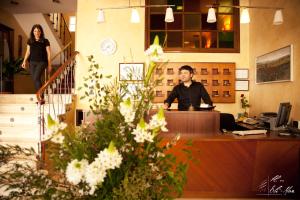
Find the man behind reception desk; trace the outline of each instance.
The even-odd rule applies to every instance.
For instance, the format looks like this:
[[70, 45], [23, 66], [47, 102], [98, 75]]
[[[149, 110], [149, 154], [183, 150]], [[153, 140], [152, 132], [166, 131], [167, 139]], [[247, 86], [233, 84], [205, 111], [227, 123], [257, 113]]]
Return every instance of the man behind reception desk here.
[[168, 97], [164, 102], [164, 109], [168, 109], [176, 98], [178, 99], [178, 110], [182, 111], [193, 110], [199, 110], [201, 102], [201, 99], [203, 99], [204, 103], [208, 104], [212, 107], [212, 102], [210, 97], [205, 88], [200, 82], [193, 81], [192, 79], [194, 74], [193, 69], [191, 66], [185, 65], [179, 68], [179, 78], [181, 82], [177, 85], [174, 87], [172, 91]]

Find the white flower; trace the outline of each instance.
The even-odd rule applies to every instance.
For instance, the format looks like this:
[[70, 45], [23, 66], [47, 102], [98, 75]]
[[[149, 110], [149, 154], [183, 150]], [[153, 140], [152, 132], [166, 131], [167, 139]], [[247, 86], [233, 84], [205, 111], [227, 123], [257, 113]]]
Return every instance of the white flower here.
[[169, 130], [166, 127], [167, 123], [165, 119], [164, 112], [162, 108], [160, 108], [158, 113], [152, 116], [151, 121], [150, 119], [149, 125], [150, 129], [154, 129], [159, 128], [162, 130], [160, 131], [166, 132]]
[[139, 123], [136, 128], [136, 129], [133, 130], [132, 134], [135, 135], [134, 140], [138, 143], [143, 143], [146, 139], [146, 141], [153, 142], [154, 135], [149, 131], [148, 130], [148, 126], [144, 121], [142, 118]]
[[134, 118], [135, 118], [135, 114], [134, 107], [132, 102], [128, 97], [128, 99], [120, 103], [120, 112], [124, 117], [126, 123], [130, 123], [133, 122]]
[[52, 119], [50, 115], [48, 113], [47, 120], [47, 128], [46, 133], [47, 134], [43, 135], [43, 141], [51, 139], [52, 142], [59, 143], [63, 143], [64, 138], [61, 133], [61, 131], [65, 129], [67, 126], [67, 124], [62, 122], [58, 122]]
[[51, 139], [51, 141], [55, 143], [62, 144], [64, 140], [64, 136], [60, 133], [56, 133], [58, 134], [54, 134]]
[[83, 178], [85, 173], [86, 168], [88, 165], [88, 161], [84, 159], [80, 161], [79, 162], [76, 158], [75, 160], [73, 160], [69, 163], [68, 164], [66, 171], [66, 177], [69, 182], [75, 185], [79, 184]]
[[163, 59], [163, 51], [162, 47], [158, 44], [152, 44], [145, 52], [146, 55], [149, 56], [150, 60], [154, 62], [158, 62]]
[[89, 165], [87, 167], [85, 173], [85, 180], [91, 188], [90, 192], [94, 193], [95, 189], [95, 186], [99, 185], [103, 182], [105, 177], [106, 177], [106, 171], [104, 167], [101, 162], [100, 163], [97, 159]]
[[107, 148], [106, 148], [98, 154], [98, 158], [97, 158], [101, 164], [102, 164], [105, 169], [112, 169], [119, 168], [122, 162], [122, 157], [120, 153], [114, 148], [113, 149]]

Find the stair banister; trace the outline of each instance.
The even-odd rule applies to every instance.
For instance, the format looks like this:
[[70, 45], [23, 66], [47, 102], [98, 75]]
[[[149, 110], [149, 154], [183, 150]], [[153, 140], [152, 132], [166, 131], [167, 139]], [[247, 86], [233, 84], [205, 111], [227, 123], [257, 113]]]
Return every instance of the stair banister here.
[[58, 68], [55, 72], [37, 92], [36, 94], [38, 102], [41, 103], [42, 101], [42, 95], [46, 90], [48, 87], [49, 86], [55, 82], [58, 77], [59, 79], [59, 77], [69, 65], [74, 60], [75, 60], [76, 55], [80, 53], [77, 51], [75, 51], [71, 57], [64, 63], [63, 64], [62, 66]]

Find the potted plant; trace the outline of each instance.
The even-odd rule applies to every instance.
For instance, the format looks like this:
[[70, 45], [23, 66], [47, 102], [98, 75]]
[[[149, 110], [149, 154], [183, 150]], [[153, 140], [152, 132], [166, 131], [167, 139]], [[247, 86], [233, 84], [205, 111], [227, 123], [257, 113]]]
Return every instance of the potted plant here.
[[2, 65], [1, 74], [1, 92], [13, 92], [13, 77], [15, 73], [18, 73], [22, 71], [23, 69], [21, 66], [23, 59], [24, 58], [17, 58], [17, 59], [9, 61], [4, 61]]

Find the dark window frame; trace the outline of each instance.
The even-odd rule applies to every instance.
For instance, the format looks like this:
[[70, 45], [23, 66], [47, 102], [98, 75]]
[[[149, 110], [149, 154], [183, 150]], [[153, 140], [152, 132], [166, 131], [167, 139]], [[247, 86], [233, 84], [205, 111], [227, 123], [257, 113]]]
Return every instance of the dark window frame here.
[[[164, 47], [164, 52], [171, 53], [240, 53], [240, 22], [239, 15], [240, 17], [239, 8], [233, 8], [233, 24], [234, 42], [234, 47], [232, 48], [183, 48], [185, 47], [179, 48], [170, 48]], [[145, 50], [149, 47], [152, 42], [151, 40], [150, 42], [150, 8], [146, 8], [145, 11]], [[184, 30], [184, 20], [182, 20], [182, 27], [181, 32], [188, 31], [194, 32], [196, 30]], [[233, 4], [235, 5], [239, 5], [239, 0], [233, 0]], [[168, 26], [166, 24], [164, 30], [154, 30], [157, 31], [162, 31], [166, 32], [169, 31], [166, 27]], [[182, 12], [180, 13], [189, 14], [194, 14], [198, 12]], [[147, 0], [145, 1], [146, 5], [150, 5], [151, 0]], [[218, 28], [217, 30], [208, 30], [211, 32], [215, 32], [219, 33], [219, 32]], [[206, 30], [200, 30], [200, 34], [201, 36], [201, 31], [206, 33]], [[174, 16], [176, 14], [175, 10], [174, 12]], [[185, 38], [183, 37], [182, 37], [182, 41]], [[225, 13], [223, 14], [227, 14], [229, 13]], [[221, 14], [223, 13], [218, 13]], [[177, 31], [179, 30], [178, 28]]]

